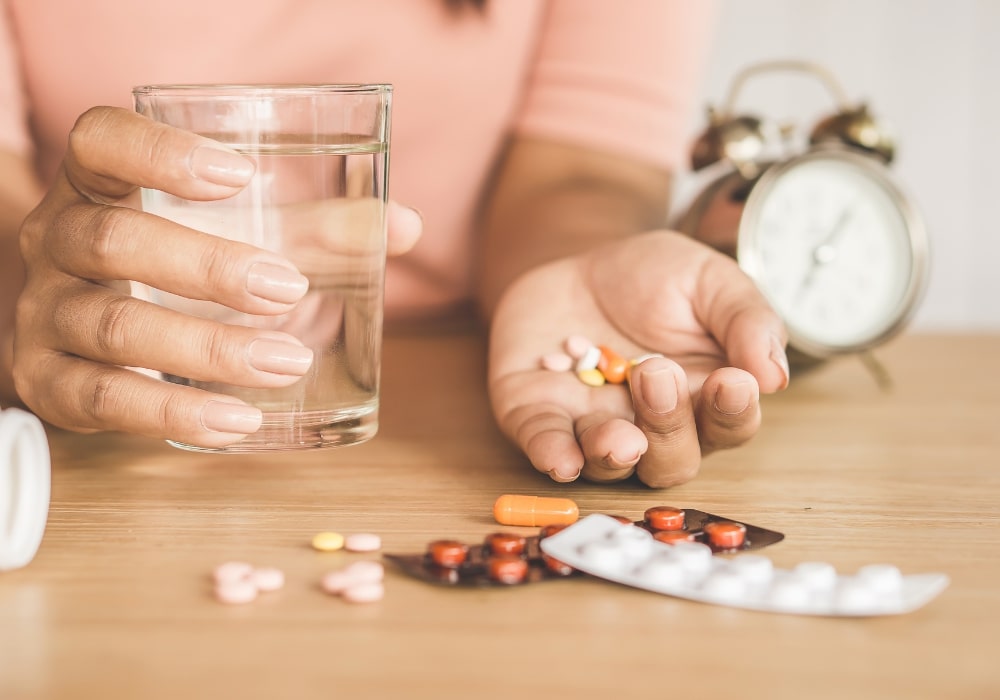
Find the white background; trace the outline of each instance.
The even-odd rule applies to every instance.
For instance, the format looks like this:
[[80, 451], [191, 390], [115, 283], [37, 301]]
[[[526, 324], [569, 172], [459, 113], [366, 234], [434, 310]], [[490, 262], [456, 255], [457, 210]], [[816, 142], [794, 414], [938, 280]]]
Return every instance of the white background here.
[[[718, 105], [725, 100], [732, 78], [743, 68], [760, 60], [801, 59], [818, 63], [833, 73], [851, 99], [868, 103], [872, 111], [890, 126], [897, 142], [897, 156], [892, 168], [899, 183], [912, 195], [927, 224], [931, 239], [931, 272], [929, 286], [910, 328], [916, 331], [1000, 331], [1000, 230], [996, 216], [1000, 205], [1000, 0], [720, 0], [717, 33], [709, 58], [702, 105]], [[831, 111], [834, 104], [822, 84], [798, 73], [788, 72], [750, 79], [740, 93], [737, 107], [748, 112], [802, 124], [806, 133], [813, 123]], [[681, 180], [677, 196], [682, 203], [696, 181], [690, 175]], [[703, 112], [691, 124], [692, 139], [704, 126]]]

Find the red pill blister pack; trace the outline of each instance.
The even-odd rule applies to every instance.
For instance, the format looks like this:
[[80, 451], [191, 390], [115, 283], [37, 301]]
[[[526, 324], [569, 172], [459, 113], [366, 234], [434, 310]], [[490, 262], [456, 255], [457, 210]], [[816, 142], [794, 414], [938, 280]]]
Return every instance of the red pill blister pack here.
[[[574, 568], [544, 552], [540, 542], [562, 531], [567, 525], [545, 525], [534, 535], [529, 536], [508, 532], [495, 532], [487, 535], [481, 543], [469, 544], [450, 539], [441, 539], [430, 542], [424, 552], [409, 554], [385, 554], [386, 558], [407, 574], [432, 583], [449, 586], [509, 586], [571, 576], [578, 573]], [[730, 553], [759, 549], [781, 541], [784, 537], [782, 533], [694, 509], [682, 509], [671, 506], [656, 506], [646, 510], [642, 520], [635, 521], [623, 516], [609, 516], [623, 524], [636, 525], [649, 532], [660, 543], [695, 542], [705, 544], [713, 553]]]

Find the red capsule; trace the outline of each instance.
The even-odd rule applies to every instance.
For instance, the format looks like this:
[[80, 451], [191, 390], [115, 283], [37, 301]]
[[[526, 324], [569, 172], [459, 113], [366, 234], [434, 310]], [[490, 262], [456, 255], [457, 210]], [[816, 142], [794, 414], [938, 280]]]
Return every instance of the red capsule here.
[[520, 555], [524, 552], [526, 544], [526, 539], [522, 536], [510, 533], [496, 532], [487, 536], [485, 540], [485, 544], [490, 554], [498, 555]]
[[428, 552], [432, 561], [438, 565], [447, 568], [457, 568], [466, 561], [468, 554], [468, 546], [463, 543], [453, 540], [437, 540], [428, 544]]
[[715, 521], [704, 524], [703, 529], [711, 545], [723, 549], [735, 549], [740, 547], [744, 544], [746, 532], [746, 527], [739, 523], [728, 521]]
[[496, 555], [488, 558], [487, 564], [489, 578], [504, 584], [514, 584], [523, 582], [527, 576], [529, 566], [527, 561], [522, 557], [511, 555]]
[[685, 530], [662, 530], [653, 532], [653, 538], [658, 541], [668, 544], [674, 544], [678, 542], [692, 542], [697, 540], [694, 534]]
[[671, 506], [656, 506], [645, 510], [644, 519], [651, 529], [667, 531], [684, 529], [685, 525], [685, 511]]

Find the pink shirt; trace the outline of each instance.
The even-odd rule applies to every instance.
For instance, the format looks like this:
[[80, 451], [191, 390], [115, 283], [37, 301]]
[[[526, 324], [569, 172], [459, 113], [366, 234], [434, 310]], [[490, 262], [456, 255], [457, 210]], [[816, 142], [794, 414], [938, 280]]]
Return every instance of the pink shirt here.
[[483, 186], [506, 137], [513, 132], [609, 151], [667, 168], [680, 167], [687, 143], [685, 130], [708, 47], [713, 4], [705, 0], [490, 0], [484, 16], [469, 9], [453, 15], [441, 0], [0, 0], [0, 148], [34, 152], [42, 179], [51, 179], [76, 116], [95, 104], [131, 106], [130, 88], [136, 84], [227, 82], [278, 83], [388, 82], [394, 85], [390, 196], [423, 212], [426, 234], [406, 257], [389, 261], [385, 298], [390, 315], [436, 312], [470, 298], [474, 234], [470, 223]]

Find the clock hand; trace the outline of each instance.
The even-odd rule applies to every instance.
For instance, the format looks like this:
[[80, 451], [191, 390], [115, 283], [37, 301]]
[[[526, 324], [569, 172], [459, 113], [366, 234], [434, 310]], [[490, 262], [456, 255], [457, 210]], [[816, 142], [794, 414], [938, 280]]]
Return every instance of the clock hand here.
[[810, 265], [801, 282], [796, 296], [800, 298], [807, 289], [812, 286], [819, 268], [835, 260], [837, 256], [836, 242], [845, 229], [852, 216], [853, 212], [853, 207], [845, 207], [832, 227], [822, 239], [812, 248]]

